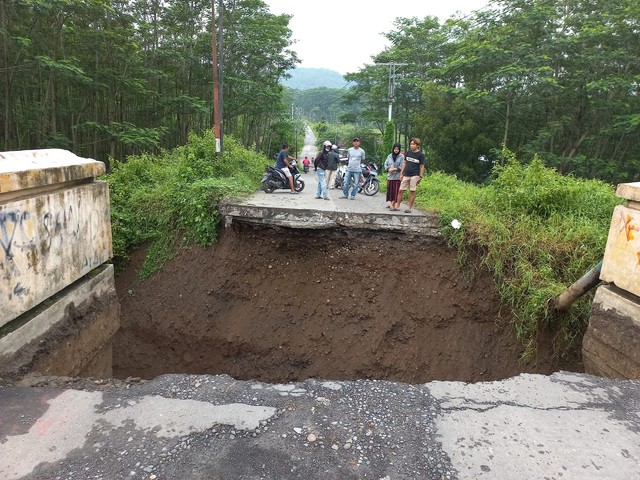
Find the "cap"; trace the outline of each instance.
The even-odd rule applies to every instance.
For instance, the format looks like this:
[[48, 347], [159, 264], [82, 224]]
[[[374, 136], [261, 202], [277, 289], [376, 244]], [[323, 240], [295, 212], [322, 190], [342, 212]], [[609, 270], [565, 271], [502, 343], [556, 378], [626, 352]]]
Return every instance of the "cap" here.
[[357, 137], [354, 137], [352, 141], [359, 141], [361, 140]]

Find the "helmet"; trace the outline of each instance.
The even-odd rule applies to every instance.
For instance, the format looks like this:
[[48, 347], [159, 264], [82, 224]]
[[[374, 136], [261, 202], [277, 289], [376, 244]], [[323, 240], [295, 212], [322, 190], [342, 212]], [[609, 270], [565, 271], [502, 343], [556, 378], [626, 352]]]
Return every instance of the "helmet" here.
[[333, 144], [331, 148], [333, 150], [337, 151], [338, 147], [337, 145]]
[[329, 141], [327, 140], [323, 142], [323, 146], [326, 147], [328, 146], [331, 147], [332, 143]]

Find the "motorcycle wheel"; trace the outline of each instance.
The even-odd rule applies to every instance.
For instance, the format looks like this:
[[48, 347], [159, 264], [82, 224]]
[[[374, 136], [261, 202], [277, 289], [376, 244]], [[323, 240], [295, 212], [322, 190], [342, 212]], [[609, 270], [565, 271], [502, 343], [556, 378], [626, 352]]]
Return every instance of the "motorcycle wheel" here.
[[301, 192], [305, 187], [305, 181], [300, 178], [298, 178], [295, 182], [294, 186], [294, 190], [297, 192]]
[[267, 182], [264, 182], [263, 185], [263, 190], [267, 193], [272, 193], [275, 189], [274, 187]]
[[369, 196], [373, 196], [374, 195], [379, 191], [380, 187], [380, 185], [379, 180], [375, 179], [371, 179], [365, 183], [364, 187], [364, 191], [365, 195]]

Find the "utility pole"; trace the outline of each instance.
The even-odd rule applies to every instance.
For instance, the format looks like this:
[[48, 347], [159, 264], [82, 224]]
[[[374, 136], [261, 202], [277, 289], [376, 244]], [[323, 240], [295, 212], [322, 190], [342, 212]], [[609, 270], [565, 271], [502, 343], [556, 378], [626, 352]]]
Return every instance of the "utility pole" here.
[[377, 65], [389, 66], [388, 92], [388, 121], [392, 121], [392, 107], [394, 99], [395, 91], [395, 70], [397, 66], [402, 66], [409, 65], [406, 63], [378, 63]]
[[219, 118], [220, 140], [220, 151], [222, 152], [224, 145], [224, 119], [223, 115], [224, 111], [223, 88], [224, 81], [223, 80], [224, 65], [223, 44], [223, 29], [224, 7], [223, 0], [218, 0], [218, 15], [219, 19], [218, 24], [218, 60], [219, 82], [218, 86], [219, 94]]
[[[214, 130], [216, 146], [216, 153], [220, 153], [222, 149], [221, 134], [221, 104], [219, 96], [220, 90], [219, 79], [218, 56], [218, 49], [216, 33], [215, 12], [215, 0], [212, 0], [211, 8], [212, 20], [211, 28], [212, 42], [212, 57], [213, 91], [213, 112]], [[222, 13], [222, 9], [220, 9], [220, 13]]]

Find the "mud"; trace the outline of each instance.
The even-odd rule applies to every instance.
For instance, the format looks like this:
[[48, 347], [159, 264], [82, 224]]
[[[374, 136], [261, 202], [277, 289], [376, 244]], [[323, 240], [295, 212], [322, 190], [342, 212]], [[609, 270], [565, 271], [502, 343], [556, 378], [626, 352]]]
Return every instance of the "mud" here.
[[434, 380], [485, 381], [506, 378], [524, 372], [548, 374], [558, 370], [581, 371], [579, 353], [559, 363], [553, 359], [550, 341], [554, 333], [541, 334], [536, 362], [521, 363], [522, 347], [511, 329], [509, 311], [501, 310], [490, 274], [480, 271], [470, 278], [456, 265], [456, 254], [443, 244], [425, 243], [396, 236], [379, 237], [280, 230], [235, 225], [222, 231], [219, 243], [208, 249], [194, 247], [183, 251], [159, 273], [144, 282], [136, 279], [145, 251], [136, 252], [129, 267], [116, 277], [116, 287], [121, 304], [121, 328], [114, 340], [114, 375], [118, 378], [136, 377], [151, 378], [164, 373], [198, 373], [227, 374], [238, 379], [272, 382], [300, 381], [309, 378], [344, 380], [370, 378], [416, 383]]

